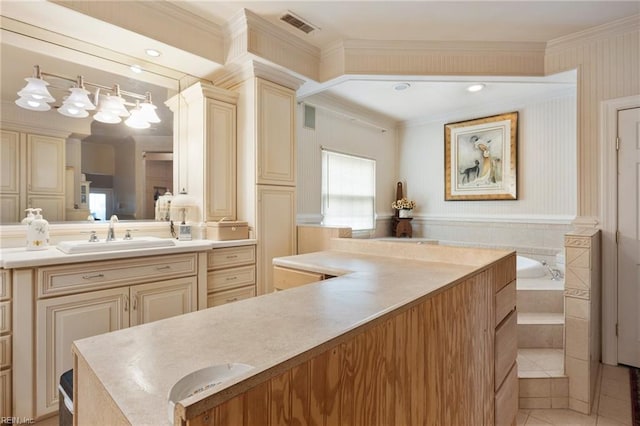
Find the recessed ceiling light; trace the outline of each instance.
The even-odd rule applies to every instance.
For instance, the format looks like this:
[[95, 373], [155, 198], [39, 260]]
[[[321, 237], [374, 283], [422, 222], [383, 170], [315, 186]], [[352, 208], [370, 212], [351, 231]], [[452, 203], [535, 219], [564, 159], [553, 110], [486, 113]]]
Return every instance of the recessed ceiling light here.
[[138, 65], [134, 65], [136, 64], [132, 65], [131, 64], [130, 69], [131, 71], [138, 74], [143, 72], [142, 68]]
[[159, 57], [161, 54], [161, 52], [157, 50], [153, 49], [146, 49], [145, 52], [148, 56], [155, 57]]
[[467, 90], [470, 92], [477, 92], [482, 90], [485, 86], [485, 84], [480, 83], [478, 84], [474, 84], [467, 87]]
[[402, 91], [407, 89], [411, 86], [410, 85], [409, 83], [398, 83], [392, 88], [397, 91]]

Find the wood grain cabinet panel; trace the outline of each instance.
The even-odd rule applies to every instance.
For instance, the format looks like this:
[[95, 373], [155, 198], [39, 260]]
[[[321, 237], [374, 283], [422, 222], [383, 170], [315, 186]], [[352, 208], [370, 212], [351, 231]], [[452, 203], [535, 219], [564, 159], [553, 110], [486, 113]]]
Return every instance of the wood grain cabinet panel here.
[[512, 311], [510, 315], [504, 320], [496, 330], [495, 335], [495, 389], [497, 390], [505, 379], [517, 357], [517, 315], [516, 311]]
[[517, 297], [516, 288], [516, 281], [512, 281], [510, 284], [503, 288], [496, 294], [495, 299], [495, 326], [498, 326], [507, 315], [512, 311], [516, 309], [516, 302], [517, 304], [516, 295]]
[[517, 366], [515, 363], [510, 370], [504, 382], [496, 394], [495, 401], [495, 426], [511, 426], [515, 424], [515, 420], [518, 408], [518, 387]]

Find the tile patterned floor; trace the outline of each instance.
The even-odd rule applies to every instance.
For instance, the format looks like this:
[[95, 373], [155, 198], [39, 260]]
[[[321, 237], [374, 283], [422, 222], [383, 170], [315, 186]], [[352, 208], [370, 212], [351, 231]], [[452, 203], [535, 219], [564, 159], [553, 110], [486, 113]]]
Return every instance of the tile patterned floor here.
[[631, 426], [631, 407], [629, 373], [627, 368], [622, 366], [613, 366], [603, 365], [601, 369], [601, 375], [600, 385], [596, 395], [596, 402], [590, 416], [584, 415], [568, 409], [522, 409], [518, 411], [517, 426]]

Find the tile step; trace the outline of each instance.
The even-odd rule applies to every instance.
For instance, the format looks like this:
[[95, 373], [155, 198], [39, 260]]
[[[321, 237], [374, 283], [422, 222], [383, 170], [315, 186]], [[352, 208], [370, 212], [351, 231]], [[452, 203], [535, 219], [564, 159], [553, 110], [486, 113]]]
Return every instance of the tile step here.
[[540, 348], [520, 348], [517, 355], [518, 373], [518, 378], [551, 378], [566, 377], [564, 370], [564, 349]]
[[518, 312], [517, 317], [517, 324], [522, 325], [564, 325], [564, 313], [540, 313], [522, 312]]

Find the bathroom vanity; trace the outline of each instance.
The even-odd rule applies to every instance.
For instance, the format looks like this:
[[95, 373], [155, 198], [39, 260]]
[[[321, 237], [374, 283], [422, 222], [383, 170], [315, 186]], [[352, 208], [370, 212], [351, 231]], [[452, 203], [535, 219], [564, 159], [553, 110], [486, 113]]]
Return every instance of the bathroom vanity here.
[[[255, 240], [221, 241], [198, 240], [189, 242], [177, 241], [172, 246], [144, 248], [77, 254], [66, 254], [54, 247], [41, 251], [27, 251], [21, 247], [0, 250], [1, 281], [0, 304], [1, 357], [2, 415], [26, 418], [41, 418], [58, 410], [58, 385], [61, 374], [73, 367], [71, 344], [76, 340], [184, 314], [208, 307], [210, 280], [208, 269], [224, 268], [235, 265], [225, 257], [235, 260], [238, 253], [255, 253]], [[241, 282], [247, 296], [255, 295], [255, 264], [242, 258], [244, 276], [251, 277]], [[233, 268], [228, 268], [226, 277], [236, 281]], [[131, 243], [144, 242], [144, 238], [134, 238]], [[228, 304], [231, 298], [226, 298], [223, 302]]]
[[[275, 266], [333, 276], [329, 279], [229, 304], [74, 342], [74, 399], [78, 424], [165, 424], [171, 419], [176, 424], [217, 424], [334, 423], [350, 421], [354, 424], [514, 424], [517, 407], [517, 379], [515, 373], [515, 355], [511, 349], [515, 303], [504, 291], [515, 281], [515, 252], [349, 239], [335, 239], [330, 250], [274, 259]], [[174, 385], [197, 370], [224, 369], [224, 365], [246, 367], [220, 381], [212, 376], [210, 384], [176, 402], [171, 412], [168, 399]]]

